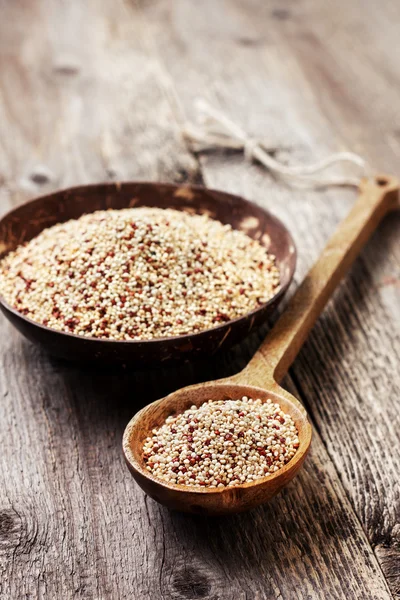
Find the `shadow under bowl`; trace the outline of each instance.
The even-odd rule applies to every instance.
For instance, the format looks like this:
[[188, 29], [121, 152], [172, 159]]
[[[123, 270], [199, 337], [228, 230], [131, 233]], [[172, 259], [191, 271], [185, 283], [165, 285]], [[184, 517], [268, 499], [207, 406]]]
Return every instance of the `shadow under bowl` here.
[[196, 214], [205, 214], [246, 233], [251, 238], [256, 239], [274, 255], [280, 272], [281, 284], [278, 292], [271, 300], [244, 316], [207, 330], [182, 336], [141, 341], [121, 341], [96, 339], [58, 331], [35, 322], [21, 314], [0, 297], [0, 308], [13, 325], [29, 340], [41, 346], [52, 355], [69, 360], [104, 363], [153, 364], [171, 360], [177, 361], [212, 355], [221, 349], [227, 349], [240, 341], [265, 321], [281, 300], [293, 277], [296, 261], [296, 250], [292, 237], [284, 225], [266, 210], [240, 197], [223, 192], [194, 186], [139, 182], [93, 184], [71, 188], [53, 193], [25, 203], [8, 212], [0, 221], [0, 259], [11, 250], [35, 237], [44, 229], [59, 223], [99, 210], [145, 206], [176, 209]]

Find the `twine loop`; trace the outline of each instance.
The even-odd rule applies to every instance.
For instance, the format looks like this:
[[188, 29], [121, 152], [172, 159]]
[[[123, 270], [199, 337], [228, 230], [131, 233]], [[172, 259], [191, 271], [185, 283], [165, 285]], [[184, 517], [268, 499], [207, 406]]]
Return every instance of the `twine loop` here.
[[[266, 147], [265, 143], [248, 135], [244, 129], [232, 121], [223, 113], [217, 110], [201, 99], [196, 102], [196, 106], [198, 113], [198, 124], [187, 124], [182, 132], [185, 139], [196, 146], [197, 151], [214, 148], [242, 150], [246, 159], [251, 161], [256, 160], [262, 164], [275, 176], [293, 186], [315, 188], [337, 186], [359, 186], [361, 178], [372, 174], [365, 160], [360, 156], [351, 152], [337, 152], [313, 164], [307, 165], [290, 166], [276, 160], [271, 154], [271, 148]], [[338, 175], [328, 176], [325, 172], [332, 167], [346, 163], [357, 167], [359, 174], [355, 176]]]
[[250, 162], [255, 158], [255, 151], [257, 147], [261, 147], [261, 145], [260, 141], [255, 138], [247, 138], [244, 143], [243, 151], [244, 151], [244, 158]]

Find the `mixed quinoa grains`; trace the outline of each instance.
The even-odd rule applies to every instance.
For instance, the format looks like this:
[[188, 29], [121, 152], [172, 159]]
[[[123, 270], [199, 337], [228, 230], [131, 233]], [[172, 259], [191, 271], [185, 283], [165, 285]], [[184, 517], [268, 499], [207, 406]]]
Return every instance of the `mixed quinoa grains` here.
[[195, 405], [176, 417], [168, 417], [161, 427], [152, 431], [152, 436], [146, 439], [143, 446], [143, 455], [147, 469], [156, 477], [171, 483], [199, 487], [222, 487], [239, 485], [257, 480], [275, 472], [284, 466], [295, 454], [299, 446], [298, 433], [292, 418], [281, 410], [280, 406], [270, 400], [264, 402], [243, 397], [237, 400], [206, 401], [198, 409]]
[[204, 215], [195, 215], [170, 209], [140, 207], [117, 210], [98, 211], [44, 230], [35, 238], [11, 252], [0, 262], [0, 293], [8, 303], [21, 313], [35, 321], [55, 329], [84, 336], [115, 340], [148, 339], [183, 335], [214, 327], [224, 322], [246, 314], [271, 298], [279, 289], [279, 273], [273, 257], [261, 245], [244, 234]]

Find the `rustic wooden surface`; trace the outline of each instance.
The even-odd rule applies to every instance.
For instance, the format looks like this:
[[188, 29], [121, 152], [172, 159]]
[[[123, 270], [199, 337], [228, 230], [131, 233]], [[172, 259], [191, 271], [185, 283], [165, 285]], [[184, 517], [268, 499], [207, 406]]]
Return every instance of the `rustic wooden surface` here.
[[[157, 372], [95, 371], [53, 360], [26, 342], [1, 318], [0, 414], [0, 599], [197, 599], [389, 599], [400, 595], [399, 385], [399, 213], [385, 219], [317, 324], [285, 383], [309, 410], [315, 433], [311, 453], [300, 476], [268, 505], [241, 516], [213, 519], [172, 514], [141, 494], [123, 463], [119, 442], [126, 423], [138, 407], [182, 385], [234, 373], [247, 362], [258, 343], [259, 336], [215, 360]], [[179, 127], [193, 115], [193, 100], [200, 95], [209, 99], [277, 149], [277, 155], [291, 162], [311, 160], [341, 148], [358, 151], [379, 169], [399, 175], [400, 135], [398, 120], [398, 28], [400, 5], [392, 0], [319, 2], [315, 0], [203, 0], [79, 1], [1, 0], [0, 5], [0, 198], [2, 211], [29, 197], [64, 186], [101, 180], [138, 178], [193, 181], [242, 194], [274, 211], [293, 232], [300, 253], [296, 281], [301, 281], [332, 231], [354, 201], [353, 191], [295, 192], [273, 181], [264, 170], [231, 153], [194, 156], [179, 138]]]

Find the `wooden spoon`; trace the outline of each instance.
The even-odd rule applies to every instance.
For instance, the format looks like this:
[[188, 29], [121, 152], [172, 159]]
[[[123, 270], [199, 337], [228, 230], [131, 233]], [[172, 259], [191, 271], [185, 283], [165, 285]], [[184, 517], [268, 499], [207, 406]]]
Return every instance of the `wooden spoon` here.
[[[360, 196], [350, 213], [333, 235], [320, 257], [290, 301], [287, 308], [253, 358], [244, 370], [233, 377], [183, 388], [147, 406], [138, 412], [127, 425], [123, 439], [123, 450], [129, 469], [138, 483], [149, 496], [172, 509], [188, 512], [208, 514], [224, 514], [244, 511], [267, 501], [283, 488], [297, 473], [302, 465], [310, 446], [311, 438], [311, 427], [305, 410], [298, 400], [278, 385], [298, 353], [307, 335], [336, 287], [381, 219], [398, 201], [399, 182], [391, 177], [381, 176], [374, 179], [364, 180], [360, 187]], [[294, 457], [285, 466], [275, 473], [251, 483], [225, 488], [198, 488], [170, 484], [152, 476], [146, 468], [142, 455], [143, 442], [153, 428], [160, 426], [169, 415], [179, 414], [192, 405], [198, 406], [210, 399], [240, 398], [244, 396], [272, 400], [280, 404], [284, 412], [290, 414], [294, 420], [299, 433], [299, 447]]]

